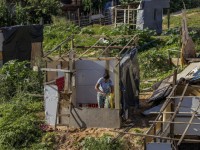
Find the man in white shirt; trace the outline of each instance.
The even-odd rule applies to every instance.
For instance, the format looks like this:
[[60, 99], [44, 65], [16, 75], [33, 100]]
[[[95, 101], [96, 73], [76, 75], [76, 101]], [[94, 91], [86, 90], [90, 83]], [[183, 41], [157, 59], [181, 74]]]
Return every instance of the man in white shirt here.
[[97, 82], [95, 86], [95, 90], [97, 91], [97, 97], [98, 107], [101, 108], [109, 108], [110, 106], [109, 100], [108, 97], [110, 93], [113, 93], [114, 89], [112, 82], [110, 79], [110, 77], [108, 73], [105, 73], [103, 77], [100, 78]]

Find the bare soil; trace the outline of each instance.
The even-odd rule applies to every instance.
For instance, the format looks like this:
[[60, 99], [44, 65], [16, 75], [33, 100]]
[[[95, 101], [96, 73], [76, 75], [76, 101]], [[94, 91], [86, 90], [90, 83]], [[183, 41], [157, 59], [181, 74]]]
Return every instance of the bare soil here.
[[[129, 120], [127, 120], [125, 124], [124, 123], [121, 129], [96, 128], [92, 128], [82, 129], [75, 128], [59, 127], [57, 131], [56, 132], [58, 136], [57, 137], [57, 149], [60, 150], [81, 150], [80, 144], [84, 139], [86, 137], [100, 137], [104, 135], [104, 134], [108, 134], [114, 137], [115, 137], [120, 133], [113, 132], [113, 130], [118, 131], [122, 131], [127, 128], [127, 125], [132, 124], [133, 124], [133, 128], [130, 129], [129, 132], [140, 133], [145, 133], [148, 129], [150, 125], [148, 120], [154, 120], [155, 116], [147, 117], [140, 114], [151, 106], [146, 103], [146, 101], [152, 93], [142, 93], [140, 96], [140, 102], [141, 108], [137, 110], [133, 110], [133, 111]], [[122, 138], [125, 143], [126, 150], [143, 150], [144, 148], [143, 141], [143, 137], [138, 137], [126, 134]]]

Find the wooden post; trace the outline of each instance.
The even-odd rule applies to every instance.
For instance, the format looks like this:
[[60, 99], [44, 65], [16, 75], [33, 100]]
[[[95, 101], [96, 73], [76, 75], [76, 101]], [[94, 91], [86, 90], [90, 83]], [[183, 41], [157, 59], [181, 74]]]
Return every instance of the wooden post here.
[[117, 8], [115, 8], [115, 27], [117, 27]]
[[124, 24], [126, 24], [126, 9], [124, 9]]
[[75, 49], [74, 48], [74, 34], [71, 38], [71, 50]]
[[78, 17], [78, 22], [79, 28], [81, 26], [80, 15], [80, 8], [77, 9]]
[[168, 8], [167, 13], [168, 25], [168, 30], [170, 27], [170, 8]]
[[137, 11], [135, 10], [133, 10], [133, 25], [134, 23], [133, 29], [136, 29], [137, 19]]
[[128, 21], [127, 19], [129, 25], [130, 23], [130, 5], [128, 5]]
[[[72, 105], [76, 107], [76, 94], [75, 79], [75, 75], [72, 73], [70, 75], [70, 94], [71, 92], [70, 101], [70, 108]], [[72, 71], [75, 69], [75, 58], [74, 60], [75, 56], [75, 53], [72, 51], [69, 55], [69, 69]]]
[[[178, 69], [174, 70], [173, 81], [173, 86], [175, 86], [177, 81], [177, 70]], [[170, 124], [170, 135], [173, 139], [174, 137], [174, 124]], [[172, 100], [171, 105], [171, 112], [174, 112], [175, 110], [175, 100]], [[172, 96], [175, 96], [175, 92], [176, 92], [175, 90]], [[174, 120], [173, 118], [172, 123]]]
[[115, 101], [115, 109], [120, 109], [120, 85], [119, 87], [120, 83], [120, 79], [119, 81], [120, 77], [120, 72], [119, 68], [120, 64], [119, 65], [118, 61], [116, 61], [117, 65], [115, 66], [114, 73], [114, 79], [115, 77], [114, 81], [115, 79], [114, 85], [115, 83], [114, 87]]
[[[102, 14], [101, 4], [99, 7], [99, 14]], [[100, 25], [102, 25], [102, 20], [100, 16]], [[100, 3], [102, 3], [102, 0], [100, 0]]]

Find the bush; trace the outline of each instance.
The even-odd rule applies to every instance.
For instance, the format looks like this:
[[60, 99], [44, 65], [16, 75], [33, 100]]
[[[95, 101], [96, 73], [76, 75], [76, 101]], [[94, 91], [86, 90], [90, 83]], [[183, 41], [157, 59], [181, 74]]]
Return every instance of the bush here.
[[40, 144], [39, 143], [41, 140], [43, 134], [40, 128], [40, 124], [44, 123], [40, 119], [39, 112], [43, 111], [43, 103], [40, 99], [30, 96], [30, 93], [41, 93], [41, 88], [39, 82], [38, 74], [32, 71], [29, 67], [29, 63], [27, 62], [10, 61], [3, 66], [0, 71], [0, 95], [1, 99], [0, 108], [0, 149], [6, 150], [9, 149], [17, 149], [30, 148], [31, 150], [31, 145], [35, 143], [41, 147], [46, 148], [52, 145]]
[[146, 52], [141, 53], [139, 57], [140, 69], [141, 69], [143, 74], [141, 76], [144, 78], [158, 77], [158, 76], [167, 72], [171, 69], [171, 68], [168, 63], [168, 59], [167, 61], [168, 56], [166, 52], [164, 52], [154, 49], [153, 49]]
[[28, 67], [29, 65], [30, 64], [26, 61], [22, 62], [19, 62], [15, 60], [7, 62], [1, 69], [0, 72], [0, 87], [4, 87], [0, 89], [0, 99], [3, 100], [7, 101], [13, 97], [17, 92], [22, 91], [28, 93], [35, 93], [33, 94], [41, 93], [40, 80], [38, 73], [35, 72], [31, 70], [32, 69]]
[[29, 0], [23, 1], [19, 0], [13, 1], [12, 2], [9, 0], [1, 0], [0, 5], [0, 26], [9, 26], [21, 24], [39, 24], [42, 17], [46, 23], [52, 22], [51, 21], [51, 15], [57, 15], [59, 12], [60, 5], [59, 1], [55, 0]]
[[9, 103], [5, 103], [0, 105], [0, 112], [1, 116], [0, 121], [0, 145], [2, 145], [5, 147], [7, 146], [16, 148], [29, 146], [28, 145], [33, 142], [36, 142], [39, 137], [41, 137], [42, 133], [39, 127], [40, 122], [36, 116], [35, 117], [35, 112], [38, 112], [42, 110], [42, 103], [36, 101], [32, 98], [25, 95], [26, 94], [19, 93], [21, 94], [18, 94], [12, 98]]
[[83, 150], [120, 150], [124, 149], [124, 145], [123, 145], [122, 141], [117, 140], [116, 142], [112, 143], [111, 144], [112, 137], [109, 135], [103, 135], [102, 137], [98, 138], [90, 137], [86, 137], [81, 144], [81, 145], [83, 148]]
[[[170, 1], [171, 12], [174, 12], [182, 10], [184, 8], [183, 1], [181, 0], [172, 0], [174, 1]], [[186, 9], [195, 8], [199, 7], [200, 5], [200, 1], [198, 0], [186, 0], [188, 1], [184, 1], [186, 8]]]

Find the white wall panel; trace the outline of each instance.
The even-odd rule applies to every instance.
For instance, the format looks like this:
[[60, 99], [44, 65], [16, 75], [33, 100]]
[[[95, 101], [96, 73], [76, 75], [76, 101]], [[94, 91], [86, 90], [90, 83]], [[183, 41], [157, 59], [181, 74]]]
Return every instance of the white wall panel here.
[[[76, 74], [76, 102], [79, 103], [97, 103], [97, 93], [94, 88], [95, 88], [95, 85], [100, 77], [102, 77], [105, 72], [105, 69], [106, 61], [99, 61], [83, 60], [79, 60], [75, 62]], [[115, 66], [115, 61], [114, 59], [109, 61], [109, 72], [111, 79], [114, 85], [114, 73], [113, 69]]]

